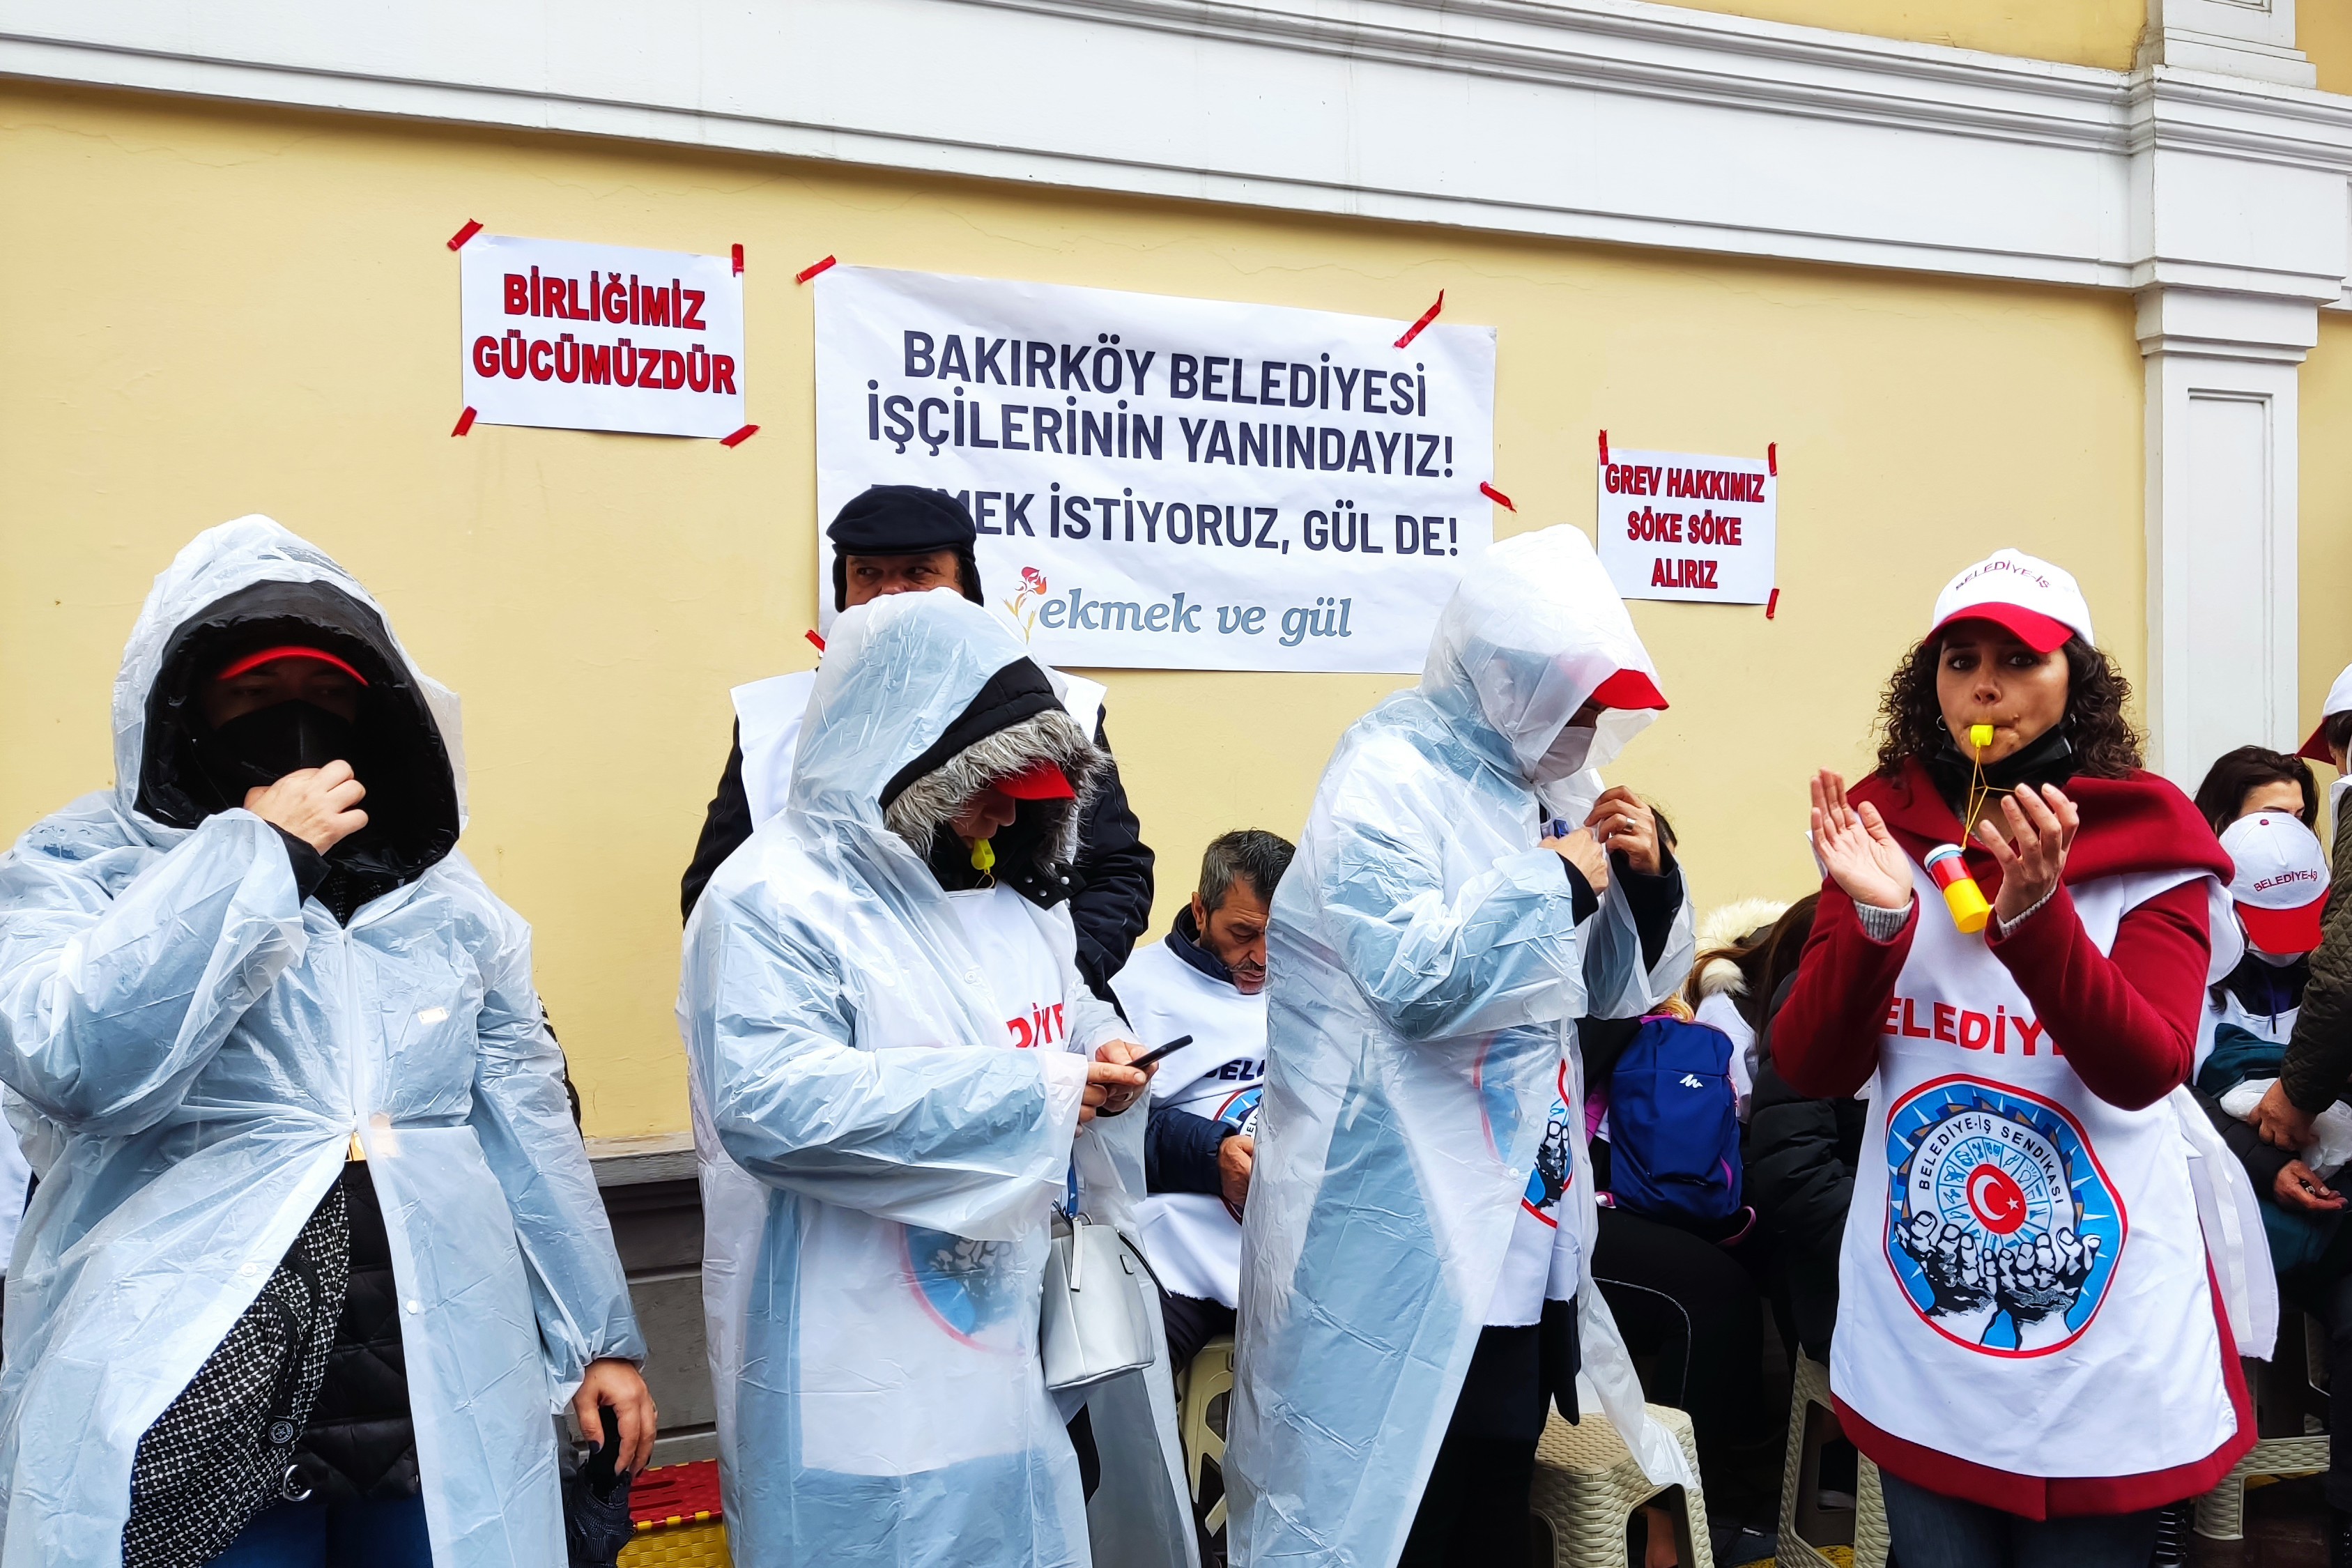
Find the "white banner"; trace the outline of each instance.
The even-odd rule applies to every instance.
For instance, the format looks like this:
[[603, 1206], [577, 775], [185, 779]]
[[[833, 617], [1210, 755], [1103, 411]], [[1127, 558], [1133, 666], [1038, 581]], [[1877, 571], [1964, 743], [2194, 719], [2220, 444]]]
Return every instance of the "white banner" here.
[[460, 248], [464, 402], [479, 423], [696, 437], [729, 437], [745, 425], [742, 287], [730, 258], [480, 234]]
[[1612, 582], [1623, 597], [1738, 604], [1766, 604], [1776, 585], [1777, 480], [1768, 461], [1728, 457], [1612, 448], [1606, 454], [1598, 473], [1598, 553]]
[[[1491, 543], [1491, 510], [1478, 486], [1491, 476], [1494, 330], [1435, 324], [1398, 350], [1404, 323], [1304, 310], [842, 267], [816, 279], [818, 505], [824, 521], [873, 483], [919, 483], [961, 496], [975, 516], [982, 584], [1048, 664], [1089, 667], [1409, 673], [1422, 668], [1434, 619], [1465, 561]], [[830, 583], [829, 543], [820, 535], [820, 583]]]

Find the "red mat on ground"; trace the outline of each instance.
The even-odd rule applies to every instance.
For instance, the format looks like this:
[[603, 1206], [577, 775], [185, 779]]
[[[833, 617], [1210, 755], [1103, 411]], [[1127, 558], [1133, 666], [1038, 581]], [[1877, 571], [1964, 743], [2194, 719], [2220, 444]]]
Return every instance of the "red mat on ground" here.
[[635, 1478], [631, 1488], [630, 1509], [632, 1520], [639, 1528], [722, 1517], [719, 1468], [715, 1459], [648, 1468]]

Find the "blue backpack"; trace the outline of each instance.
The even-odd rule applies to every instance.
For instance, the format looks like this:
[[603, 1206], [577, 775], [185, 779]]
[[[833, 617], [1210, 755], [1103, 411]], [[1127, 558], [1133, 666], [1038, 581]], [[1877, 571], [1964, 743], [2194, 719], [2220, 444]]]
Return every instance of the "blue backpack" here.
[[1609, 1089], [1611, 1180], [1614, 1203], [1621, 1208], [1666, 1220], [1721, 1221], [1738, 1213], [1742, 1204], [1740, 1129], [1728, 1067], [1732, 1044], [1727, 1035], [1713, 1027], [1663, 1015], [1645, 1019], [1615, 1064]]

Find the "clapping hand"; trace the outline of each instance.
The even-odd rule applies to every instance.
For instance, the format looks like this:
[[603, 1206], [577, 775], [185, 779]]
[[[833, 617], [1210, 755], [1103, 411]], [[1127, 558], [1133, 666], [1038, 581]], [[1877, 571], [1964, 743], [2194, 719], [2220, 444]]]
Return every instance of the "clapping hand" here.
[[2057, 787], [2044, 784], [2038, 794], [2029, 785], [2020, 784], [2012, 793], [1998, 797], [2010, 831], [2006, 838], [1989, 813], [1977, 826], [1976, 836], [2000, 864], [2003, 879], [1992, 906], [2002, 931], [2040, 902], [2056, 888], [2080, 819], [2074, 804]]
[[1913, 895], [1908, 858], [1892, 837], [1876, 807], [1865, 802], [1857, 809], [1849, 805], [1841, 775], [1824, 769], [1810, 784], [1811, 837], [1814, 849], [1829, 877], [1854, 903], [1889, 910], [1906, 909]]

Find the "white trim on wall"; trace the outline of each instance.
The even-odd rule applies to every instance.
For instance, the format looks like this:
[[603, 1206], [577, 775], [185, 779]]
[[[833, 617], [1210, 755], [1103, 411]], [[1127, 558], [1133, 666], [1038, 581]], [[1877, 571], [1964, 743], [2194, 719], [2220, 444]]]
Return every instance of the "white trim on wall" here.
[[2296, 725], [2296, 366], [2316, 339], [2317, 310], [2352, 300], [2352, 100], [2310, 90], [2285, 0], [2238, 17], [2222, 0], [2159, 0], [2141, 69], [2119, 72], [1894, 41], [1622, 0], [676, 0], [653, 9], [615, 0], [412, 0], [340, 7], [282, 0], [191, 6], [184, 0], [0, 0], [0, 75], [298, 107], [609, 137], [1117, 193], [1721, 254], [2134, 291], [2147, 367], [2148, 708], [2160, 766], [2185, 784], [2226, 735], [2291, 739]]
[[0, 0], [0, 74], [315, 108], [635, 139], [1152, 195], [1731, 254], [2129, 289], [2195, 266], [2200, 285], [2334, 301], [2344, 294], [2346, 233], [2292, 235], [2279, 261], [2147, 222], [2146, 162], [2177, 153], [2272, 171], [2270, 184], [2340, 184], [2352, 174], [2352, 100], [2161, 67], [2130, 74], [1861, 37], [1620, 0], [810, 0], [763, 7], [682, 0], [658, 9], [588, 0], [552, 14], [520, 0], [430, 0], [354, 11], [277, 0], [205, 7], [164, 0]]

